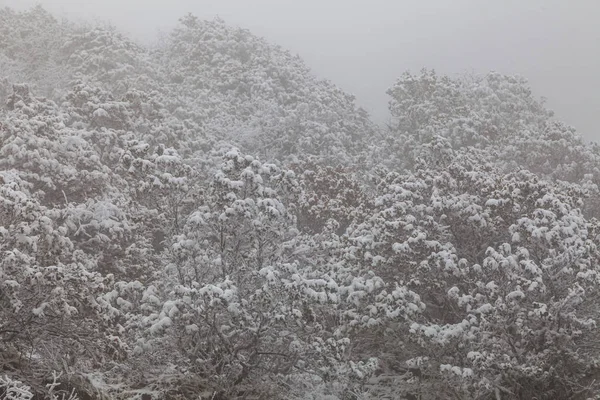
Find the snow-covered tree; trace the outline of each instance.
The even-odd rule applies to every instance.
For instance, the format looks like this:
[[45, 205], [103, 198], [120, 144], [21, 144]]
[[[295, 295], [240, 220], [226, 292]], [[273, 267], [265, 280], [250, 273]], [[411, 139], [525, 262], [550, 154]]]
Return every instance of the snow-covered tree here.
[[315, 77], [300, 59], [242, 29], [186, 15], [158, 47], [149, 50], [109, 28], [59, 22], [40, 7], [23, 13], [0, 9], [0, 399], [101, 399], [285, 398], [306, 400], [375, 398], [548, 399], [589, 399], [599, 392], [598, 382], [599, 236], [599, 147], [584, 142], [575, 130], [557, 121], [521, 78], [492, 73], [482, 76], [450, 78], [428, 70], [403, 74], [389, 91], [392, 118], [388, 130], [381, 134], [352, 96]]
[[[543, 394], [544, 398], [566, 398], [576, 392], [583, 398], [596, 393], [595, 379], [599, 355], [592, 345], [597, 339], [598, 277], [597, 221], [587, 221], [578, 207], [582, 204], [579, 193], [564, 190], [526, 171], [504, 174], [492, 165], [487, 165], [459, 155], [444, 170], [419, 166], [414, 173], [403, 175], [391, 173], [380, 182], [375, 214], [349, 232], [351, 259], [383, 277], [385, 282], [400, 281], [403, 289], [416, 292], [424, 305], [415, 315], [393, 323], [381, 324], [381, 342], [384, 350], [379, 355], [394, 372], [410, 372], [413, 393], [428, 398], [459, 396], [469, 398], [529, 398]], [[374, 318], [386, 316], [375, 311]], [[375, 350], [365, 345], [367, 351]]]

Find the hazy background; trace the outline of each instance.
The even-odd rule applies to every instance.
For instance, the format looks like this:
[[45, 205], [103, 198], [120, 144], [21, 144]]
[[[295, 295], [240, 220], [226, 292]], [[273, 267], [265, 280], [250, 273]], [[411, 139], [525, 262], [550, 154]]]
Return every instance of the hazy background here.
[[218, 15], [231, 25], [241, 26], [300, 55], [317, 75], [330, 80], [357, 96], [358, 102], [368, 110], [378, 122], [385, 122], [388, 116], [386, 90], [403, 71], [409, 69], [415, 72], [425, 66], [450, 75], [466, 72], [484, 73], [490, 70], [511, 74], [519, 74], [529, 79], [537, 95], [546, 97], [550, 108], [556, 111], [560, 119], [574, 126], [588, 139], [600, 141], [599, 121], [600, 105], [600, 1], [596, 0], [353, 0], [28, 0], [0, 0], [0, 4], [22, 9], [40, 4], [59, 17], [108, 21], [137, 40], [150, 44], [160, 31], [166, 32], [187, 12], [210, 19]]

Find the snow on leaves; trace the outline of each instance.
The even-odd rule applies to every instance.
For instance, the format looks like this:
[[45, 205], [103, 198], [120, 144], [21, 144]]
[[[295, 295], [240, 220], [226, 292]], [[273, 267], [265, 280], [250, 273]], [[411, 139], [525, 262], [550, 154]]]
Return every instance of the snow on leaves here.
[[522, 79], [499, 74], [453, 79], [425, 70], [418, 75], [404, 74], [388, 92], [393, 120], [378, 144], [376, 129], [352, 98], [329, 83], [317, 80], [300, 60], [241, 29], [232, 29], [220, 21], [204, 22], [188, 15], [157, 50], [148, 51], [109, 29], [90, 29], [57, 22], [39, 8], [27, 13], [0, 10], [0, 67], [7, 77], [0, 80], [0, 371], [0, 397], [21, 398], [91, 395], [119, 398], [359, 398], [548, 398], [589, 397], [598, 392], [597, 310], [599, 305], [598, 198], [598, 146], [584, 143], [574, 130], [555, 121]]

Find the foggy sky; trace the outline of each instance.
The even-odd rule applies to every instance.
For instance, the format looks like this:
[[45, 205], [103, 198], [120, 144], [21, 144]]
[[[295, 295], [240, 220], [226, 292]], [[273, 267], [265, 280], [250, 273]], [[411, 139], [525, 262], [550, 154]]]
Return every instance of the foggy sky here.
[[416, 72], [423, 67], [434, 68], [439, 72], [452, 75], [467, 72], [483, 73], [493, 70], [503, 73], [521, 75], [529, 79], [536, 95], [546, 97], [550, 108], [556, 111], [558, 118], [575, 127], [588, 139], [600, 141], [599, 117], [600, 110], [600, 25], [596, 22], [600, 16], [600, 1], [590, 0], [269, 0], [0, 0], [0, 5], [23, 9], [39, 3], [57, 16], [78, 19], [109, 21], [136, 40], [151, 43], [160, 31], [166, 32], [175, 25], [178, 18], [190, 12], [202, 18], [211, 19], [218, 15], [231, 25], [241, 26], [300, 55], [318, 76], [329, 79], [345, 90], [356, 95], [359, 103], [369, 111], [376, 121], [385, 122], [388, 115], [386, 90], [402, 72], [408, 69]]

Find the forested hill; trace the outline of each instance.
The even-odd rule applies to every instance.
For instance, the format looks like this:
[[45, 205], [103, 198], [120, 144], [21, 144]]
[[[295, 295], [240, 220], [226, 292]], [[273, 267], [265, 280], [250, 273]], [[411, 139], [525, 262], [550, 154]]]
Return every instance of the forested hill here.
[[[70, 92], [80, 93], [100, 90], [107, 93], [86, 100], [101, 102], [108, 93], [123, 108], [122, 123], [128, 123], [127, 128], [139, 130], [138, 123], [148, 130], [148, 120], [152, 121], [152, 131], [146, 132], [148, 141], [158, 140], [183, 152], [212, 148], [221, 143], [233, 144], [267, 158], [285, 159], [294, 158], [299, 154], [322, 161], [351, 163], [349, 156], [354, 156], [368, 144], [363, 138], [371, 138], [376, 130], [367, 115], [355, 105], [353, 98], [328, 82], [316, 78], [299, 58], [241, 29], [228, 27], [222, 20], [200, 21], [192, 16], [185, 17], [159, 48], [153, 51], [140, 47], [112, 29], [78, 26], [57, 22], [40, 7], [26, 13], [16, 13], [6, 9], [2, 14], [2, 71], [13, 80], [28, 82], [36, 95], [45, 95], [59, 102]], [[134, 104], [143, 115], [135, 116]]]
[[0, 400], [61, 399], [280, 399], [313, 400], [372, 399], [594, 399], [600, 391], [600, 353], [597, 321], [600, 308], [599, 192], [600, 150], [557, 119], [531, 91], [525, 79], [494, 73], [452, 79], [429, 70], [402, 73], [389, 90], [391, 123], [384, 129], [377, 127], [350, 96], [328, 82], [317, 79], [299, 58], [223, 21], [201, 21], [189, 15], [153, 49], [138, 45], [111, 28], [60, 22], [39, 7], [26, 12], [0, 9]]

